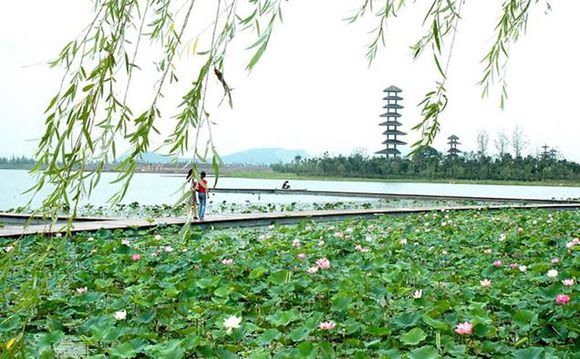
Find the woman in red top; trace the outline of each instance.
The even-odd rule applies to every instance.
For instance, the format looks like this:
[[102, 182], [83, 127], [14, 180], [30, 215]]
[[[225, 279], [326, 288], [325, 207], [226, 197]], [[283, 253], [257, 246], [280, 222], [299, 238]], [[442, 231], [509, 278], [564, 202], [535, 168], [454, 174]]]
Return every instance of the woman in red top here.
[[197, 185], [199, 205], [199, 217], [200, 221], [204, 219], [206, 207], [207, 197], [207, 193], [209, 192], [208, 183], [206, 179], [205, 180], [206, 174], [203, 170], [200, 174], [201, 182]]

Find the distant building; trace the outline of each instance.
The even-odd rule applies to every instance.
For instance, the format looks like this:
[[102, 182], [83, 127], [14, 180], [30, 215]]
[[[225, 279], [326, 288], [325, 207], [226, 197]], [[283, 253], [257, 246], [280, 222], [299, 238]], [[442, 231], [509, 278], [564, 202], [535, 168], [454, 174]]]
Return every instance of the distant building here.
[[544, 145], [540, 147], [544, 150], [543, 151], [541, 155], [542, 159], [549, 159], [551, 157], [550, 154], [551, 151], [549, 149], [550, 147], [545, 144]]
[[462, 143], [458, 142], [459, 138], [457, 136], [453, 135], [449, 136], [451, 137], [448, 137], [449, 142], [448, 143], [450, 146], [448, 153], [450, 156], [456, 156], [460, 153], [463, 152], [457, 148], [457, 144], [458, 145]]
[[386, 135], [386, 140], [382, 142], [385, 146], [385, 149], [376, 152], [376, 154], [383, 154], [393, 158], [398, 156], [402, 153], [397, 148], [398, 145], [405, 145], [406, 142], [399, 140], [397, 136], [403, 136], [407, 134], [399, 130], [398, 127], [402, 125], [398, 120], [402, 115], [397, 112], [404, 107], [398, 103], [404, 99], [398, 95], [403, 90], [393, 85], [383, 90], [386, 95], [383, 99], [387, 102], [383, 107], [387, 111], [379, 116], [386, 119], [386, 121], [380, 123], [379, 126], [385, 126], [386, 128], [382, 135]]

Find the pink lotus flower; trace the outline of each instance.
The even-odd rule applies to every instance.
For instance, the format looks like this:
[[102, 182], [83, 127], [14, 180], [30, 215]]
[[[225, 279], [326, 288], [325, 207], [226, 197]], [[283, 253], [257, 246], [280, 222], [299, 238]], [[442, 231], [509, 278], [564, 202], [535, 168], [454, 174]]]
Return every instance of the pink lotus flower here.
[[512, 269], [516, 269], [518, 268], [518, 264], [516, 263], [512, 263], [511, 265], [510, 263], [510, 268]]
[[141, 259], [141, 255], [139, 254], [133, 254], [132, 256], [132, 260], [135, 261], [139, 261]]
[[559, 294], [561, 295], [557, 295], [556, 300], [556, 304], [560, 305], [564, 305], [568, 303], [570, 301], [570, 297], [569, 296], [564, 294]]
[[362, 253], [366, 253], [370, 251], [370, 249], [366, 247], [362, 247], [361, 245], [357, 245], [355, 246], [355, 250], [356, 250]]
[[295, 248], [299, 248], [301, 245], [300, 241], [297, 239], [296, 239], [292, 241], [292, 246]]
[[336, 323], [332, 321], [327, 321], [329, 322], [321, 322], [319, 326], [320, 329], [323, 330], [331, 330], [335, 328], [336, 327]]
[[233, 259], [223, 259], [222, 262], [223, 265], [229, 266], [233, 264]]
[[330, 261], [326, 258], [321, 258], [316, 261], [316, 265], [321, 269], [326, 269], [330, 268]]
[[80, 287], [76, 289], [76, 293], [79, 295], [81, 295], [87, 293], [88, 289], [87, 287]]
[[316, 266], [312, 267], [311, 267], [306, 271], [310, 274], [313, 274], [317, 272], [320, 269]]
[[501, 260], [497, 260], [493, 262], [493, 265], [497, 268], [501, 267], [503, 263], [502, 262]]
[[485, 288], [489, 288], [491, 285], [491, 281], [489, 279], [485, 279], [481, 281], [480, 282], [481, 286]]
[[473, 334], [473, 325], [471, 322], [467, 322], [467, 321], [463, 323], [459, 323], [456, 327], [455, 332], [461, 335]]
[[560, 263], [560, 259], [556, 257], [552, 259], [551, 262], [553, 264], [558, 264]]
[[297, 258], [300, 259], [304, 259], [306, 258], [306, 254], [305, 253], [301, 253], [297, 255]]
[[575, 280], [573, 279], [564, 279], [563, 281], [562, 279], [562, 284], [567, 287], [573, 286], [575, 284]]
[[566, 246], [568, 249], [572, 249], [575, 246], [579, 244], [580, 244], [580, 239], [576, 238], [572, 239], [574, 240], [569, 241], [566, 245]]

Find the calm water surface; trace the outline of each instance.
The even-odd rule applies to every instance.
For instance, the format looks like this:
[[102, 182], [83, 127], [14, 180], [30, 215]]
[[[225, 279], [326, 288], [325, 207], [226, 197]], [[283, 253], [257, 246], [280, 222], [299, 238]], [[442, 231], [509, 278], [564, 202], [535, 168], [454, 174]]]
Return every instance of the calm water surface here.
[[[429, 183], [405, 183], [338, 181], [293, 180], [289, 182], [294, 189], [371, 192], [390, 193], [495, 197], [518, 198], [551, 199], [580, 198], [580, 187], [520, 186]], [[138, 173], [134, 177], [130, 188], [123, 202], [127, 203], [134, 202], [150, 205], [167, 203], [171, 204], [178, 200], [183, 192], [184, 177], [160, 174]], [[34, 180], [25, 170], [0, 170], [0, 211], [25, 205], [30, 196], [21, 194], [33, 185]], [[215, 202], [227, 201], [234, 203], [249, 201], [256, 203], [322, 202], [339, 201], [369, 201], [363, 198], [344, 198], [297, 195], [276, 195], [222, 194], [216, 193], [211, 199]], [[280, 188], [283, 180], [230, 178], [221, 177], [219, 181], [219, 187], [228, 188]], [[99, 186], [90, 199], [92, 205], [105, 205], [118, 188], [118, 184], [109, 184], [117, 175], [112, 173], [104, 173]], [[35, 207], [40, 203], [40, 197], [32, 201]], [[211, 186], [214, 178], [210, 178]]]

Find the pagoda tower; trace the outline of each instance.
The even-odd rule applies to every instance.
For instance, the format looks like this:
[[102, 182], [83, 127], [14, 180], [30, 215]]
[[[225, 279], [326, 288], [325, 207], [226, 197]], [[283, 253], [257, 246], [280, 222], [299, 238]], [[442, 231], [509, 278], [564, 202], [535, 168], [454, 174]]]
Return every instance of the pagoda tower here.
[[454, 135], [450, 135], [452, 136], [448, 137], [449, 142], [448, 143], [450, 146], [448, 152], [450, 156], [455, 156], [462, 152], [458, 148], [457, 150], [457, 145], [462, 144], [457, 140], [460, 139], [456, 136]]
[[387, 102], [383, 107], [387, 111], [379, 116], [386, 119], [386, 121], [380, 123], [379, 126], [386, 126], [386, 130], [382, 133], [386, 136], [386, 140], [381, 143], [385, 144], [385, 149], [376, 152], [376, 154], [383, 154], [389, 157], [396, 157], [402, 153], [397, 149], [397, 145], [404, 145], [407, 143], [398, 139], [397, 136], [403, 136], [407, 134], [397, 129], [402, 125], [398, 120], [402, 115], [397, 112], [404, 107], [398, 103], [398, 102], [404, 99], [398, 95], [403, 90], [393, 85], [383, 90], [386, 95], [383, 99]]
[[549, 149], [550, 147], [546, 144], [540, 147], [543, 149], [542, 155], [542, 159], [549, 159], [550, 157], [550, 153]]

